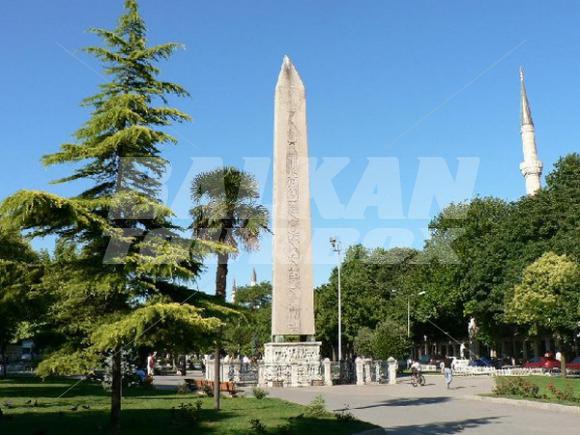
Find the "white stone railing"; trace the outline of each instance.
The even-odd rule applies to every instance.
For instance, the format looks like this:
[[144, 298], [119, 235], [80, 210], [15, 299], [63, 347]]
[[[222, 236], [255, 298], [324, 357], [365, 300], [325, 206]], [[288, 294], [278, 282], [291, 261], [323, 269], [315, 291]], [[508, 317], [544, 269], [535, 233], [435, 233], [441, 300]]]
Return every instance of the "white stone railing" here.
[[[240, 359], [227, 357], [220, 360], [220, 381], [225, 382], [225, 381], [234, 382], [240, 384], [248, 384], [250, 385], [258, 383], [259, 369], [259, 363], [243, 362]], [[204, 361], [206, 369], [205, 372], [205, 379], [209, 381], [214, 381], [214, 359], [205, 357]]]
[[482, 375], [495, 376], [497, 370], [493, 367], [483, 367], [463, 366], [453, 367], [453, 374], [457, 376], [467, 376]]
[[356, 384], [361, 385], [385, 383], [396, 384], [396, 373], [398, 368], [398, 364], [396, 360], [390, 357], [387, 361], [379, 360], [373, 360], [370, 358], [364, 358], [358, 357], [355, 361], [356, 375]]
[[432, 364], [420, 364], [421, 371], [424, 373], [435, 372], [441, 371], [440, 370], [436, 365]]
[[493, 367], [476, 367], [468, 366], [454, 369], [454, 374], [458, 376], [475, 376], [479, 375], [496, 376], [523, 376], [540, 374], [544, 374], [542, 370], [540, 369], [518, 368], [520, 367], [511, 368], [497, 369]]

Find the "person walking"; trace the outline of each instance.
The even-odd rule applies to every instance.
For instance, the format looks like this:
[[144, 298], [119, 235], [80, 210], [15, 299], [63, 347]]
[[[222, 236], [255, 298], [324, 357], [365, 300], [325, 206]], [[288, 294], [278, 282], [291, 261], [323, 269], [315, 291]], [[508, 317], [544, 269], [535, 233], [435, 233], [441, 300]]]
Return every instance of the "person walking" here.
[[155, 355], [152, 351], [147, 358], [147, 374], [148, 376], [152, 377], [154, 376], [155, 360]]
[[453, 360], [447, 356], [446, 357], [444, 361], [444, 376], [447, 390], [448, 390], [453, 379], [453, 375], [452, 368]]

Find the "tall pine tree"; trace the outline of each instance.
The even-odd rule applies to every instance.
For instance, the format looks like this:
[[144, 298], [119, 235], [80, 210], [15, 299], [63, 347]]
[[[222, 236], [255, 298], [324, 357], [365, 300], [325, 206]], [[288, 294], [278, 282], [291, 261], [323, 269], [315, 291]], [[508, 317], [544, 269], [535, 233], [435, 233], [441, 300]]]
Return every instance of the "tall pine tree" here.
[[160, 180], [168, 163], [161, 157], [160, 146], [177, 141], [164, 128], [174, 123], [189, 120], [189, 115], [167, 105], [167, 97], [189, 95], [181, 86], [158, 79], [157, 62], [168, 58], [180, 46], [175, 43], [148, 46], [146, 36], [146, 28], [135, 0], [125, 0], [125, 11], [114, 30], [92, 29], [104, 42], [104, 46], [85, 49], [105, 63], [105, 72], [112, 80], [100, 86], [100, 92], [84, 101], [84, 105], [92, 108], [92, 117], [75, 133], [76, 142], [62, 145], [59, 151], [42, 158], [45, 165], [76, 163], [76, 170], [69, 176], [55, 182], [66, 183], [81, 180], [88, 188], [72, 198], [64, 198], [40, 191], [20, 191], [5, 200], [0, 209], [3, 225], [29, 231], [32, 236], [57, 235], [60, 245], [71, 251], [61, 257], [57, 270], [45, 279], [46, 288], [56, 289], [59, 301], [53, 308], [66, 326], [67, 338], [63, 345], [38, 367], [41, 374], [83, 372], [93, 370], [107, 352], [112, 355], [112, 386], [111, 419], [113, 433], [120, 433], [122, 348], [142, 344], [153, 345], [156, 338], [168, 340], [167, 327], [174, 332], [177, 325], [181, 336], [205, 338], [222, 323], [199, 307], [175, 303], [163, 292], [175, 282], [194, 278], [201, 268], [199, 251], [180, 238], [178, 230], [171, 222], [172, 212], [158, 198]]
[[13, 231], [8, 231], [0, 227], [0, 376], [7, 377], [7, 358], [6, 351], [7, 347], [16, 337], [17, 331], [22, 322], [30, 320], [34, 317], [36, 305], [32, 288], [42, 274], [42, 269], [39, 265], [38, 257], [29, 244], [17, 233]]

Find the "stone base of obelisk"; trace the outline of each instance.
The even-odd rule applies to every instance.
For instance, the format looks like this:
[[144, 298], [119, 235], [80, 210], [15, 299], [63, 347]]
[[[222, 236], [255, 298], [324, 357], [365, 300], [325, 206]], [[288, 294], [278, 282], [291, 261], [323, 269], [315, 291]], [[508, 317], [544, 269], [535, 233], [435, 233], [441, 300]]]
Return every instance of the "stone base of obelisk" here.
[[259, 384], [263, 386], [272, 387], [296, 387], [311, 386], [322, 381], [320, 354], [320, 350], [321, 342], [272, 342], [265, 344], [265, 352], [260, 369], [259, 378]]

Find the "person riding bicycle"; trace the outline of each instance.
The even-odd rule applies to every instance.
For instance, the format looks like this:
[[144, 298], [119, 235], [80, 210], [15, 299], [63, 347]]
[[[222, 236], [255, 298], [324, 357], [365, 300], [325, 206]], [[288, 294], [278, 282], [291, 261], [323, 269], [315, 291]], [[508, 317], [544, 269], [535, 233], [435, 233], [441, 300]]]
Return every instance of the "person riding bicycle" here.
[[418, 361], [414, 361], [411, 365], [411, 369], [412, 377], [416, 379], [418, 378], [421, 373], [421, 366], [419, 362]]

